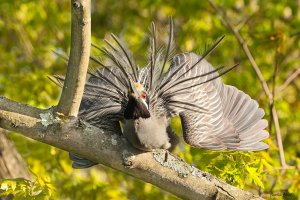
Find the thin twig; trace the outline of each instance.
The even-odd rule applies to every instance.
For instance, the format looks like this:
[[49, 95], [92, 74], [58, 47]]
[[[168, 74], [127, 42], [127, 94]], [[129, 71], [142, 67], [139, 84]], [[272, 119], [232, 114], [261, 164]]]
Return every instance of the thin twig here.
[[252, 55], [246, 43], [240, 34], [231, 23], [227, 17], [227, 16], [224, 10], [220, 7], [215, 4], [212, 0], [208, 0], [212, 7], [221, 13], [222, 17], [221, 19], [224, 24], [233, 32], [238, 41], [242, 47], [251, 64], [255, 71], [261, 83], [263, 89], [268, 98], [271, 99], [273, 98], [272, 94], [261, 72]]
[[[240, 34], [227, 17], [226, 14], [225, 10], [221, 7], [217, 6], [212, 0], [207, 0], [210, 4], [216, 11], [220, 13], [222, 22], [224, 23], [224, 25], [228, 27], [233, 33], [242, 47], [244, 52], [249, 60], [257, 75], [264, 91], [269, 100], [269, 104], [273, 103], [273, 96], [261, 72], [252, 55], [246, 43]], [[276, 110], [274, 106], [273, 105], [272, 112], [274, 125], [276, 134], [277, 142], [279, 150], [281, 166], [286, 168], [286, 164], [284, 154], [284, 150], [283, 148], [281, 136], [279, 122]]]
[[279, 153], [281, 165], [284, 169], [285, 167], [286, 169], [287, 165], [285, 161], [284, 151], [283, 147], [281, 134], [279, 122], [277, 112], [275, 108], [275, 106], [274, 104], [271, 111], [272, 111], [273, 120], [275, 128], [277, 143], [279, 149]]
[[67, 116], [77, 116], [84, 89], [90, 54], [91, 36], [91, 19], [90, 4], [90, 0], [72, 0], [71, 3], [72, 8], [71, 21], [71, 42], [70, 59], [69, 59], [67, 71], [61, 96], [56, 111], [63, 114]]
[[276, 171], [289, 170], [293, 170], [297, 168], [294, 166], [288, 166], [284, 168], [282, 167], [273, 167], [272, 169], [268, 170], [264, 170], [265, 174], [267, 172]]
[[273, 123], [272, 125], [273, 119], [273, 110], [272, 112], [274, 105], [275, 92], [276, 78], [279, 66], [279, 53], [276, 49], [274, 59], [274, 68], [273, 73], [271, 78], [272, 80], [272, 94], [273, 98], [270, 101], [269, 105], [270, 109], [270, 113], [269, 128], [269, 132], [272, 132], [272, 129], [273, 125], [272, 127]]
[[236, 26], [236, 30], [238, 31], [244, 27], [245, 25], [246, 24], [247, 24], [252, 17], [257, 13], [255, 12], [253, 13], [252, 14], [248, 16], [244, 19]]
[[283, 84], [276, 89], [275, 94], [278, 94], [284, 90], [295, 78], [297, 78], [300, 73], [300, 68], [299, 68], [290, 75], [289, 76]]

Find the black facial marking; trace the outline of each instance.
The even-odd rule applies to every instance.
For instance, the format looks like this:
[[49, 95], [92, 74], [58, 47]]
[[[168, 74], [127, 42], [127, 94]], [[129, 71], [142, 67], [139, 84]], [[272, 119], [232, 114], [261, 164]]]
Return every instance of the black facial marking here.
[[149, 118], [150, 116], [150, 114], [148, 110], [144, 104], [138, 100], [132, 95], [129, 95], [128, 100], [124, 113], [124, 118], [127, 119], [137, 119], [141, 117], [142, 118]]

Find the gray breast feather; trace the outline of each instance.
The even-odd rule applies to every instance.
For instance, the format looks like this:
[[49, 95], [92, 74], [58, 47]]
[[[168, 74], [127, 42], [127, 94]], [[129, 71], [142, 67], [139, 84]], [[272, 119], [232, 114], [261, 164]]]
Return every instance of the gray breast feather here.
[[136, 120], [123, 120], [123, 134], [129, 141], [132, 145], [141, 150], [150, 151], [154, 149], [170, 149], [171, 145], [169, 137], [167, 130], [168, 125], [168, 121], [166, 117], [157, 117], [151, 113], [151, 117], [146, 119], [140, 118]]

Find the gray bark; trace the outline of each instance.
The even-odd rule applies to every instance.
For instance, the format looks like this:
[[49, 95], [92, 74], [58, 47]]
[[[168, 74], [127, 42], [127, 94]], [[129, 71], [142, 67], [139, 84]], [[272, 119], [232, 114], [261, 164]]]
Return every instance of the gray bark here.
[[[28, 180], [33, 180], [33, 179], [30, 173], [27, 168], [25, 163], [21, 156], [18, 152], [14, 144], [13, 143], [7, 136], [6, 130], [0, 128], [0, 181], [6, 179], [24, 178]], [[0, 197], [0, 200], [9, 200], [13, 199], [13, 195], [7, 195], [9, 196]], [[1, 189], [0, 192], [1, 194]]]
[[5, 130], [1, 129], [0, 130], [0, 180], [7, 179], [20, 178], [24, 178], [28, 180], [32, 180], [32, 177], [28, 170], [24, 161], [18, 152], [15, 146], [12, 141], [8, 138]]
[[[155, 185], [184, 199], [261, 199], [252, 194], [230, 185], [220, 180], [208, 173], [200, 171], [200, 170], [171, 155], [166, 158], [164, 149], [145, 153], [133, 148], [123, 137], [109, 131], [92, 126], [76, 118], [70, 119], [62, 118], [51, 111], [54, 109], [43, 110], [31, 107], [26, 105], [13, 102], [5, 98], [0, 98], [0, 127], [20, 133], [27, 137], [37, 140], [62, 149], [73, 152], [83, 157], [123, 172]], [[39, 117], [35, 114], [38, 110], [40, 112]], [[21, 110], [22, 114], [17, 113]]]
[[90, 4], [90, 0], [71, 0], [72, 11], [71, 18], [71, 47], [66, 77], [64, 84], [63, 89], [59, 103], [57, 107], [57, 111], [67, 116], [77, 116], [81, 100], [83, 93], [84, 87], [88, 66], [90, 53], [91, 39], [91, 21]]

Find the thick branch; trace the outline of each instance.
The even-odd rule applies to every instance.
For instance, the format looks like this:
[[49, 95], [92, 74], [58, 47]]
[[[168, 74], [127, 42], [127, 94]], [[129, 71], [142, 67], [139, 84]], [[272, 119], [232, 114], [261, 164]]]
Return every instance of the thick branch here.
[[7, 137], [6, 131], [0, 128], [0, 180], [6, 179], [19, 178], [24, 178], [28, 180], [33, 180], [33, 179], [30, 173], [27, 168], [25, 163], [21, 156], [18, 152], [15, 146], [11, 140]]
[[71, 43], [70, 58], [68, 64], [67, 72], [61, 97], [58, 104], [57, 111], [66, 115], [67, 116], [77, 116], [84, 88], [88, 65], [90, 53], [91, 24], [90, 5], [90, 0], [72, 0], [71, 3], [72, 3], [71, 32]]
[[[21, 133], [26, 136], [62, 149], [73, 152], [86, 158], [123, 172], [155, 185], [180, 197], [186, 199], [261, 199], [252, 194], [232, 186], [214, 177], [210, 174], [201, 171], [189, 165], [183, 161], [171, 155], [166, 156], [166, 152], [162, 150], [144, 153], [132, 148], [124, 138], [114, 133], [94, 127], [84, 122], [77, 119], [66, 121], [53, 117], [51, 110], [41, 110], [40, 117], [32, 117], [35, 109], [28, 106], [22, 113], [18, 113], [18, 107], [23, 108], [26, 106], [11, 101], [1, 97], [0, 102], [2, 109], [0, 112], [0, 127], [17, 132]], [[13, 105], [15, 109], [3, 109], [8, 105]]]

